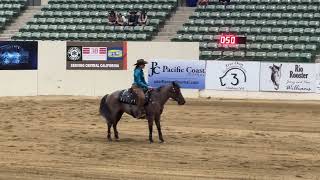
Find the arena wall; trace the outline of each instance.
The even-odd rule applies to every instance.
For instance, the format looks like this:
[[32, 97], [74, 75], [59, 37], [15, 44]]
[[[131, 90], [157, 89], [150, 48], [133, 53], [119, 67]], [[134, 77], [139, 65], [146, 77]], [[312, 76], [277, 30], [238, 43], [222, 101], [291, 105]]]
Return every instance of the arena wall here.
[[[130, 86], [132, 82], [132, 77], [133, 65], [137, 59], [143, 58], [147, 60], [162, 59], [170, 59], [198, 60], [199, 54], [199, 43], [173, 42], [127, 42], [128, 56], [127, 55], [128, 64], [128, 70], [122, 70], [105, 71], [97, 70], [66, 70], [66, 42], [58, 41], [53, 42], [44, 41], [40, 41], [38, 47], [38, 70], [0, 70], [0, 79], [3, 84], [1, 87], [0, 96], [24, 96], [47, 95], [70, 95], [93, 96], [101, 96], [116, 90], [126, 88]], [[184, 96], [189, 98], [210, 97], [214, 98], [239, 99], [271, 99], [294, 100], [320, 100], [319, 94], [313, 93], [292, 93], [270, 92], [255, 92], [243, 91], [193, 90], [182, 89]]]
[[[183, 59], [198, 59], [199, 56], [198, 43], [174, 43], [152, 42], [144, 43], [146, 42], [128, 42], [128, 70], [101, 71], [97, 70], [66, 70], [66, 42], [51, 42], [43, 41], [39, 43], [39, 56], [38, 79], [38, 95], [75, 95], [96, 96], [100, 96], [113, 91], [126, 88], [130, 86], [132, 82], [132, 72], [134, 67], [133, 65], [137, 59], [143, 58], [147, 60], [156, 58]], [[184, 90], [184, 94], [189, 97], [198, 97], [198, 90]]]

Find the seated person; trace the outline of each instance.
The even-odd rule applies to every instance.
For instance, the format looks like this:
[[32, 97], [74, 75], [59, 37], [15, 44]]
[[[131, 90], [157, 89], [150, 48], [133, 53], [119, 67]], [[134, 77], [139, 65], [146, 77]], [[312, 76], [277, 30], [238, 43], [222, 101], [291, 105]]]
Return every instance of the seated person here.
[[137, 25], [137, 21], [136, 12], [132, 11], [131, 11], [129, 16], [128, 19], [128, 25], [132, 26], [136, 26]]
[[[199, 0], [198, 3], [198, 5], [203, 6], [207, 6], [209, 2], [209, 0]], [[220, 1], [222, 0], [218, 0]]]
[[117, 15], [117, 24], [122, 26], [127, 24], [127, 20], [125, 16], [120, 13]]
[[141, 25], [146, 25], [147, 24], [148, 16], [147, 18], [147, 13], [144, 11], [142, 11], [140, 15], [138, 21], [140, 26]]
[[115, 25], [116, 23], [116, 14], [113, 10], [109, 13], [108, 17], [108, 21], [109, 25]]

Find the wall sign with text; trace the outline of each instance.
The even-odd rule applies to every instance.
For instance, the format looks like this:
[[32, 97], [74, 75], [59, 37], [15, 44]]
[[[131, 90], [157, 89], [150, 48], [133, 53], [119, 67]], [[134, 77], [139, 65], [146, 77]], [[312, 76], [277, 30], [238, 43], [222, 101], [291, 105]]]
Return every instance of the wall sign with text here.
[[127, 69], [127, 46], [126, 42], [67, 42], [66, 58], [67, 60], [67, 69], [70, 70], [123, 70]]

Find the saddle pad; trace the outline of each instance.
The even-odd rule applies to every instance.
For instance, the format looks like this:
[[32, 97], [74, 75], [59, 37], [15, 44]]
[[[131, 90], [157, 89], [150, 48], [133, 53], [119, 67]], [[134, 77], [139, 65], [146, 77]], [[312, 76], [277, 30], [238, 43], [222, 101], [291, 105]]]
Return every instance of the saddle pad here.
[[[123, 89], [120, 93], [119, 101], [123, 103], [134, 105], [137, 105], [136, 99], [136, 95], [133, 92], [133, 91], [129, 89], [125, 89], [124, 91]], [[150, 100], [150, 93], [148, 90], [145, 94], [145, 105], [147, 105]]]
[[128, 90], [130, 89], [124, 89], [126, 90], [122, 90], [120, 93], [120, 99], [119, 97], [120, 102], [128, 104], [136, 105], [136, 101], [134, 93], [131, 91]]

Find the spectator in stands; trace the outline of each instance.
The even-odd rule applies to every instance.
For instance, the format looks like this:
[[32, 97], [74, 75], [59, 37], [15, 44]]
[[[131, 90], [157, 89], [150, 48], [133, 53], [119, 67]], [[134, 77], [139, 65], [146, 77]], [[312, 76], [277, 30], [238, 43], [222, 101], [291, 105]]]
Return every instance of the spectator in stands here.
[[109, 13], [108, 20], [108, 21], [110, 25], [115, 25], [116, 24], [117, 16], [116, 18], [116, 14], [113, 10]]
[[[203, 6], [207, 6], [209, 2], [209, 0], [199, 0], [198, 3], [198, 5]], [[222, 0], [218, 0], [220, 1]]]
[[136, 26], [138, 24], [137, 17], [136, 13], [137, 14], [135, 11], [131, 11], [129, 16], [128, 19], [128, 25], [132, 26]]
[[226, 6], [230, 4], [230, 0], [219, 0], [220, 3], [225, 5]]
[[139, 22], [139, 25], [146, 25], [147, 24], [148, 16], [147, 18], [147, 13], [144, 11], [143, 10], [140, 14], [138, 22]]
[[127, 24], [127, 20], [125, 16], [120, 13], [117, 15], [117, 24], [121, 26], [122, 26]]

